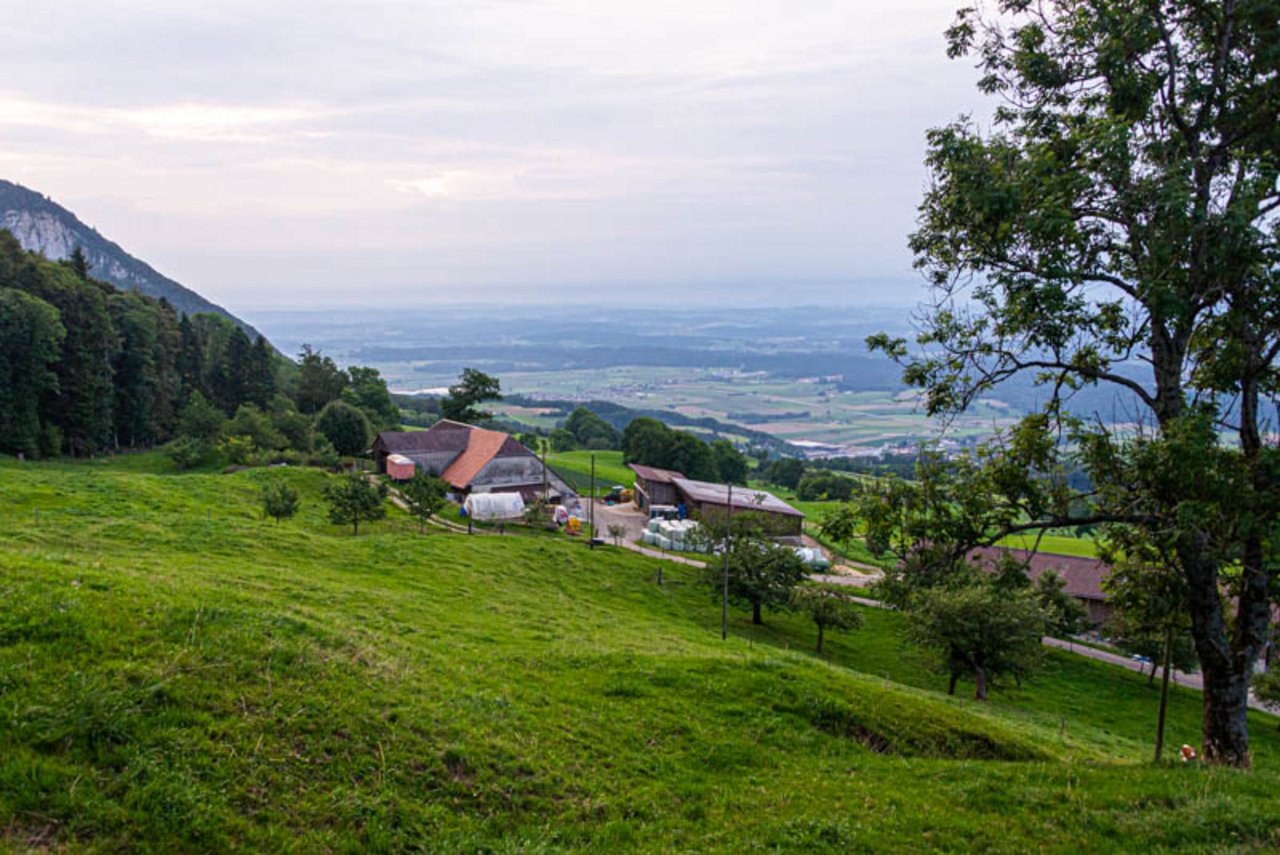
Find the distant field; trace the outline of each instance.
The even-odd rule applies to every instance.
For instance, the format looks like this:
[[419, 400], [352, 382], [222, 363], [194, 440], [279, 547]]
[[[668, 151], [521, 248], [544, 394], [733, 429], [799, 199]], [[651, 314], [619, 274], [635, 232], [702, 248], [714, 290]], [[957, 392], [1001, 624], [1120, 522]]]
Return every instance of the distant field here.
[[[664, 410], [692, 417], [709, 417], [765, 432], [784, 440], [803, 440], [870, 449], [900, 441], [937, 439], [939, 426], [921, 412], [915, 396], [909, 393], [841, 391], [835, 383], [781, 379], [758, 373], [737, 374], [723, 370], [692, 367], [618, 367], [550, 372], [509, 371], [500, 375], [504, 391], [571, 400], [606, 400], [634, 408]], [[997, 403], [979, 403], [949, 426], [948, 436], [956, 439], [989, 435], [996, 426], [1010, 423], [1009, 412]], [[554, 428], [556, 419], [538, 408], [497, 404], [493, 410], [535, 427]], [[416, 383], [432, 386], [447, 382], [449, 377], [418, 373], [419, 365], [379, 364], [380, 370], [402, 384], [406, 375]]]

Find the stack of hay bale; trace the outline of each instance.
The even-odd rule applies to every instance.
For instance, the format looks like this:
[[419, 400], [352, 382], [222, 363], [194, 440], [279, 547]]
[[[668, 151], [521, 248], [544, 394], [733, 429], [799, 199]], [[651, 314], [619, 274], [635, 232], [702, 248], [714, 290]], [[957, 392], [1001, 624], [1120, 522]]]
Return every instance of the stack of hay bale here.
[[676, 520], [654, 519], [649, 521], [647, 529], [642, 536], [643, 543], [665, 550], [703, 552], [708, 549], [694, 533], [698, 528], [698, 523], [692, 520]]

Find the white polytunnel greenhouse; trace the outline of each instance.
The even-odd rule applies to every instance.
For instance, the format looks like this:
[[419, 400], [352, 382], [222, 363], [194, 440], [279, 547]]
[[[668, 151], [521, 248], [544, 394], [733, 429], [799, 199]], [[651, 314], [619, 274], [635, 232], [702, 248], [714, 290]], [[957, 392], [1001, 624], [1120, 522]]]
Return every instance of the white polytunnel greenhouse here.
[[520, 494], [514, 493], [495, 492], [470, 494], [465, 500], [463, 506], [467, 515], [478, 521], [509, 520], [521, 518], [525, 510], [525, 504]]

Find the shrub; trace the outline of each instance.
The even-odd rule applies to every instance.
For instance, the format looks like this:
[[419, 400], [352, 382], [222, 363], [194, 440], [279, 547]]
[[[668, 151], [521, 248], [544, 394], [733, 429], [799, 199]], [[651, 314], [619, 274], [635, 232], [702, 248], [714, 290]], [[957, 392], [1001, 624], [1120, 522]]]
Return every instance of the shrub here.
[[291, 518], [297, 513], [300, 504], [298, 492], [283, 481], [277, 480], [268, 484], [262, 488], [261, 499], [264, 515], [274, 518], [277, 524], [283, 519]]
[[338, 454], [345, 456], [357, 455], [368, 449], [371, 439], [372, 431], [367, 417], [357, 408], [343, 401], [335, 400], [325, 405], [318, 415], [316, 421], [316, 430], [328, 439]]

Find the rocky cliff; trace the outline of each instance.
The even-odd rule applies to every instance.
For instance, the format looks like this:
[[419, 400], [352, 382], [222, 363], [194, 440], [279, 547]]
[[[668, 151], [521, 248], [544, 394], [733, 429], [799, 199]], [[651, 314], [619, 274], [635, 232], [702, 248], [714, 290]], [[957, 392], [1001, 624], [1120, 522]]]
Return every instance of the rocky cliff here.
[[82, 222], [72, 213], [46, 197], [20, 185], [0, 179], [0, 227], [11, 232], [25, 249], [39, 252], [51, 260], [66, 259], [76, 246], [80, 247], [90, 266], [90, 275], [124, 289], [136, 290], [153, 297], [167, 299], [180, 314], [215, 313], [231, 318], [253, 338], [259, 334], [252, 327], [200, 295], [158, 272]]

